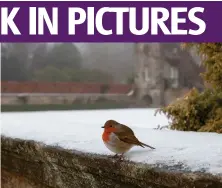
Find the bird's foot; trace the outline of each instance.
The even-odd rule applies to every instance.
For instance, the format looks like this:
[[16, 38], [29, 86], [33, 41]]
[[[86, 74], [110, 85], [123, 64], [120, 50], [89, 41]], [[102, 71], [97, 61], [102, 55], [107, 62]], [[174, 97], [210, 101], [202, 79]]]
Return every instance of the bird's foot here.
[[118, 154], [116, 154], [111, 156], [109, 157], [111, 158], [119, 158]]
[[121, 155], [115, 154], [114, 156], [110, 156], [110, 158], [116, 159], [120, 160], [120, 161], [124, 159], [124, 155], [122, 153]]
[[108, 157], [113, 159], [115, 158], [118, 158], [118, 155], [116, 153], [115, 155], [111, 155]]
[[120, 156], [119, 154], [117, 158], [118, 160], [119, 161], [123, 161], [125, 159], [124, 154], [120, 154]]
[[119, 158], [118, 154], [116, 154], [112, 157], [115, 158]]

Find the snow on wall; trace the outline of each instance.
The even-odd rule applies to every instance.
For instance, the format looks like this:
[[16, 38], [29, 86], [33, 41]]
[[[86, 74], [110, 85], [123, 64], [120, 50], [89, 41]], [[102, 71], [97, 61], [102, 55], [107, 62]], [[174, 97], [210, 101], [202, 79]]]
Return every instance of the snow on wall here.
[[71, 111], [38, 112], [6, 113], [1, 114], [2, 129], [2, 134], [14, 138], [18, 138], [39, 141], [49, 145], [57, 145], [69, 149], [75, 149], [86, 152], [111, 155], [113, 154], [105, 147], [102, 141], [101, 136], [103, 129], [101, 129], [106, 120], [113, 119], [129, 126], [134, 130], [136, 136], [142, 141], [152, 146], [156, 147], [156, 150], [151, 150], [147, 148], [134, 147], [126, 154], [126, 158], [134, 161], [147, 163], [152, 165], [167, 166], [177, 170], [208, 172], [214, 174], [222, 174], [222, 135], [214, 133], [205, 133], [187, 132], [167, 130], [154, 130], [159, 125], [163, 126], [168, 124], [168, 120], [165, 116], [161, 115], [154, 116], [155, 109], [125, 109], [123, 110], [93, 110]]

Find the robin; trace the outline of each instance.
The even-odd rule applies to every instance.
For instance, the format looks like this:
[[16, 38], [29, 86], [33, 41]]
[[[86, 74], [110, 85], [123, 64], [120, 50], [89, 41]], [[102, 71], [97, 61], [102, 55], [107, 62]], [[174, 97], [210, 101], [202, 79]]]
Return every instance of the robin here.
[[134, 134], [134, 132], [127, 126], [117, 122], [117, 121], [112, 120], [108, 120], [104, 125], [102, 128], [104, 128], [104, 131], [102, 135], [102, 138], [105, 145], [108, 149], [116, 154], [114, 157], [117, 157], [119, 153], [122, 158], [123, 154], [127, 152], [134, 146], [148, 147], [152, 149], [156, 149], [155, 148], [139, 141]]

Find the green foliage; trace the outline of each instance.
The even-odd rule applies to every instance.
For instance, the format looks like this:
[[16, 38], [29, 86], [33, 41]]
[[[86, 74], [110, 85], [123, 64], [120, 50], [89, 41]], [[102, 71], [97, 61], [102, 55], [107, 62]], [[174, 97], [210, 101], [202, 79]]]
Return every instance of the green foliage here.
[[217, 90], [222, 90], [222, 43], [193, 43], [189, 44], [186, 44], [186, 46], [195, 48], [200, 55], [202, 56], [203, 60], [203, 64], [206, 69], [206, 70], [202, 75], [204, 80], [210, 84], [211, 84], [212, 87]]
[[46, 43], [35, 44], [31, 43], [14, 43], [10, 44], [3, 44], [1, 49], [2, 71], [2, 80], [7, 81], [23, 81], [28, 80], [45, 81], [54, 82], [59, 81], [64, 82], [68, 81], [79, 82], [88, 82], [109, 83], [113, 81], [113, 77], [108, 73], [99, 70], [82, 68], [82, 58], [81, 54], [78, 49], [74, 44], [70, 43], [66, 43], [56, 44], [51, 47]]
[[111, 75], [98, 70], [93, 70], [81, 68], [82, 57], [75, 45], [70, 43], [66, 44], [62, 44], [56, 45], [48, 52], [45, 44], [40, 44], [34, 53], [32, 61], [33, 74], [34, 76], [33, 80], [42, 81], [47, 81], [54, 82], [58, 81], [87, 82], [94, 82], [107, 83], [112, 82], [113, 79]]
[[172, 121], [172, 125], [171, 128], [173, 129], [185, 131], [202, 131], [215, 132], [222, 133], [222, 103], [218, 101], [222, 100], [222, 92], [216, 92], [208, 89], [200, 94], [197, 89], [193, 88], [184, 98], [179, 99], [175, 101], [171, 104], [161, 109], [161, 112], [165, 113]]
[[82, 57], [79, 51], [75, 45], [71, 43], [61, 43], [63, 44], [58, 44], [54, 46], [52, 50], [47, 54], [47, 65], [54, 66], [57, 68], [62, 69], [67, 67], [68, 68], [73, 68], [77, 69], [81, 68], [82, 58]]
[[41, 81], [47, 81], [51, 82], [62, 81], [69, 81], [69, 76], [62, 71], [57, 68], [51, 66], [47, 66], [47, 67], [41, 70], [35, 72], [34, 75], [34, 80]]
[[1, 54], [1, 64], [2, 72], [1, 79], [4, 81], [23, 81], [28, 80], [29, 75], [27, 69], [28, 71], [28, 45], [24, 43], [16, 43], [14, 44], [10, 44], [12, 45], [6, 44], [2, 45]]
[[60, 81], [65, 81], [70, 80], [66, 74], [66, 73], [59, 71], [66, 68], [69, 69], [74, 69], [76, 70], [81, 68], [82, 58], [81, 54], [78, 49], [75, 45], [71, 43], [67, 43], [57, 44], [53, 46], [51, 50], [47, 47], [49, 46], [45, 43], [36, 44], [30, 43], [14, 43], [10, 44], [3, 44], [1, 49], [2, 69], [2, 80], [7, 81], [16, 81], [33, 80]]
[[206, 88], [203, 92], [199, 92], [197, 89], [193, 88], [186, 96], [175, 101], [171, 104], [166, 107], [161, 108], [158, 112], [162, 112], [168, 116], [172, 121], [171, 129], [186, 131], [198, 131], [213, 132], [222, 133], [222, 43], [194, 43], [190, 44], [185, 44], [185, 47], [191, 47], [196, 48], [197, 52], [203, 57], [203, 63], [202, 63], [205, 68], [205, 72], [202, 74], [202, 78], [212, 87]]
[[48, 66], [45, 68], [34, 72], [34, 80], [39, 81], [45, 81], [54, 82], [59, 81], [70, 82], [68, 81], [75, 82], [91, 82], [104, 83], [108, 83], [112, 82], [112, 76], [97, 70], [79, 69], [67, 69], [69, 68], [59, 69], [57, 68], [52, 66]]
[[112, 76], [107, 73], [103, 72], [102, 71], [93, 69], [94, 70], [86, 69], [65, 69], [62, 71], [66, 72], [67, 75], [69, 75], [70, 81], [77, 82], [91, 82], [104, 83], [108, 83], [112, 82], [113, 79]]
[[48, 59], [47, 61], [48, 55], [47, 43], [39, 43], [37, 47], [33, 53], [31, 69], [32, 72], [34, 72], [41, 69], [44, 69], [47, 65]]

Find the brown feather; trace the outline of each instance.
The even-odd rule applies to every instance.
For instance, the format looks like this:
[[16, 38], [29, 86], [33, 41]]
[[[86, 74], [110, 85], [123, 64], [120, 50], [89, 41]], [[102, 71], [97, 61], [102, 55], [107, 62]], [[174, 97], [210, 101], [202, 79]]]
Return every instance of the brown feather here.
[[120, 125], [125, 128], [121, 129], [123, 131], [115, 131], [115, 133], [119, 138], [120, 140], [129, 144], [137, 145], [142, 147], [144, 148], [145, 146], [151, 148], [151, 149], [155, 149], [155, 148], [139, 141], [134, 134], [134, 132], [129, 127], [122, 124]]
[[115, 133], [121, 141], [125, 142], [129, 144], [138, 145], [142, 147], [143, 147], [139, 140], [133, 135], [126, 135], [126, 133], [120, 133], [122, 132], [118, 133]]

